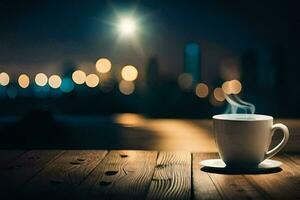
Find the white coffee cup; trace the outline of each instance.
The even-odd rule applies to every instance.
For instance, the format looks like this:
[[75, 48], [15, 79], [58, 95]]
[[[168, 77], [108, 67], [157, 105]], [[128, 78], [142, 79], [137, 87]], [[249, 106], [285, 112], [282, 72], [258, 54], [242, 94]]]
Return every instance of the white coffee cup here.
[[[228, 167], [245, 167], [256, 166], [264, 160], [270, 158], [279, 152], [287, 143], [289, 136], [289, 130], [284, 124], [273, 124], [273, 117], [265, 115], [251, 114], [222, 114], [213, 116], [215, 140], [219, 150], [219, 155]], [[283, 134], [283, 138], [279, 144], [272, 149], [268, 151], [274, 132], [278, 129], [282, 130]]]

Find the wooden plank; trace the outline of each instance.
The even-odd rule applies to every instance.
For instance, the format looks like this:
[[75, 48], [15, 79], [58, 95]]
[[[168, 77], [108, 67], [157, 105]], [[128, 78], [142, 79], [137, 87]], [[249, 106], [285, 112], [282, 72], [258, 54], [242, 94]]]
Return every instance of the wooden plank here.
[[254, 187], [268, 199], [300, 199], [300, 193], [299, 186], [300, 180], [299, 176], [300, 172], [299, 173], [300, 168], [297, 164], [293, 162], [285, 156], [277, 156], [273, 159], [280, 161], [284, 163], [282, 166], [282, 171], [275, 173], [268, 174], [252, 175], [246, 175], [245, 177], [252, 183]]
[[223, 199], [264, 199], [264, 198], [256, 189], [253, 185], [249, 183], [249, 181], [242, 175], [232, 174], [228, 175], [211, 173], [210, 176], [218, 189]]
[[66, 151], [58, 158], [52, 162], [47, 165], [39, 174], [28, 182], [24, 187], [22, 193], [25, 197], [44, 198], [44, 197], [59, 198], [59, 199], [64, 198], [69, 195], [70, 192], [84, 180], [101, 161], [107, 153], [107, 151], [98, 151], [79, 150], [75, 151]]
[[293, 162], [300, 166], [300, 154], [286, 154], [284, 155], [293, 161]]
[[58, 157], [61, 151], [48, 151], [43, 150], [39, 151], [29, 151], [23, 154], [16, 160], [7, 164], [0, 172], [0, 178], [1, 182], [0, 183], [1, 191], [3, 191], [3, 195], [8, 195], [12, 192], [16, 191], [19, 187], [43, 169], [44, 166], [49, 162]]
[[105, 158], [80, 186], [78, 189], [78, 194], [75, 198], [83, 199], [87, 199], [91, 198], [96, 199], [144, 199], [147, 191], [149, 187], [154, 171], [157, 156], [157, 152], [151, 151], [111, 151]]
[[191, 154], [187, 152], [160, 152], [158, 157], [156, 166], [149, 190], [147, 195], [147, 199], [191, 199]]
[[6, 166], [6, 163], [7, 165], [10, 161], [11, 162], [16, 159], [24, 153], [26, 152], [23, 150], [0, 150], [0, 169], [4, 169], [2, 168]]
[[[222, 199], [263, 199], [263, 196], [258, 192], [256, 190], [250, 183], [243, 175], [244, 174], [226, 174], [224, 171], [224, 174], [220, 173], [207, 173], [213, 182], [217, 189]], [[214, 154], [207, 154], [207, 156], [210, 155], [208, 159], [212, 159], [219, 158], [219, 157], [216, 153]], [[205, 191], [203, 190], [201, 194], [205, 193]]]
[[279, 155], [273, 158], [274, 159], [282, 162], [283, 164], [282, 168], [286, 174], [284, 175], [289, 176], [299, 176], [300, 174], [300, 163], [298, 159], [300, 156], [298, 155], [293, 155], [281, 154], [283, 155]]
[[202, 166], [200, 165], [200, 161], [207, 159], [213, 159], [218, 158], [218, 155], [214, 153], [193, 153], [192, 156], [193, 166], [193, 170], [192, 174], [193, 174], [192, 178], [193, 184], [193, 199], [198, 200], [205, 199], [209, 199], [216, 200], [221, 199], [221, 197], [214, 183], [208, 174], [208, 173], [201, 170]]

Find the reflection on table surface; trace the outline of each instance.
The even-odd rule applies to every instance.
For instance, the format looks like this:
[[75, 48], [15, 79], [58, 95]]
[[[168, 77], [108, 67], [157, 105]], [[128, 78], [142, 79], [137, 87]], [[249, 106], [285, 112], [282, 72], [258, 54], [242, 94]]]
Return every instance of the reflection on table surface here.
[[[15, 117], [0, 118], [0, 132], [3, 138], [2, 143], [3, 148], [40, 148], [101, 149], [134, 149], [157, 150], [164, 150], [168, 151], [183, 150], [196, 152], [217, 152], [217, 148], [215, 144], [212, 129], [212, 121], [208, 119], [158, 119], [148, 118], [139, 114], [131, 114], [127, 113], [110, 116], [63, 116], [61, 115], [52, 117], [46, 116], [39, 116], [32, 119], [19, 119]], [[291, 136], [285, 151], [294, 152], [300, 151], [298, 145], [300, 138], [300, 120], [294, 119], [278, 119], [274, 122], [280, 122], [285, 124], [289, 127]], [[273, 140], [273, 145], [280, 140], [282, 134], [276, 133]]]

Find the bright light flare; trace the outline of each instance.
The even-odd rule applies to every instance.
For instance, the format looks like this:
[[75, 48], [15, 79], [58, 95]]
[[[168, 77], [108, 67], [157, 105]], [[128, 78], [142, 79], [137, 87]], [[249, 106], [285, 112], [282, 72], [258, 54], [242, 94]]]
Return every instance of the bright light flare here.
[[129, 36], [134, 34], [136, 32], [137, 28], [136, 22], [133, 18], [129, 17], [125, 17], [121, 19], [120, 20], [118, 27], [120, 33], [125, 36]]

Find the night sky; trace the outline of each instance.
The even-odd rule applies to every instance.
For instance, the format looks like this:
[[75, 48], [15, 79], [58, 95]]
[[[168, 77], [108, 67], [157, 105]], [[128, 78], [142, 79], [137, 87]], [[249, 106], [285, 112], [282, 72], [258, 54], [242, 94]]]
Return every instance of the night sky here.
[[[202, 64], [203, 68], [202, 73], [202, 79], [210, 80], [224, 58], [238, 58], [244, 49], [267, 49], [275, 45], [282, 45], [285, 49], [289, 49], [290, 40], [295, 25], [299, 25], [299, 21], [293, 16], [292, 5], [286, 1], [263, 1], [255, 2], [248, 0], [238, 2], [230, 1], [124, 1], [79, 1], [75, 0], [69, 1], [47, 0], [40, 1], [28, 0], [24, 1], [8, 0], [1, 0], [0, 5], [0, 71], [5, 70], [13, 74], [26, 73], [36, 73], [42, 71], [49, 73], [60, 73], [64, 70], [62, 66], [64, 62], [71, 62], [78, 67], [87, 70], [94, 70], [93, 65], [99, 57], [108, 57], [115, 66], [127, 64], [132, 64], [141, 69], [146, 65], [150, 56], [157, 56], [160, 64], [160, 72], [162, 76], [175, 76], [183, 70], [183, 50], [186, 42], [196, 42], [200, 44], [203, 54]], [[118, 20], [118, 16], [133, 15], [138, 22], [139, 28], [138, 36], [130, 40], [119, 39], [115, 25]]]

